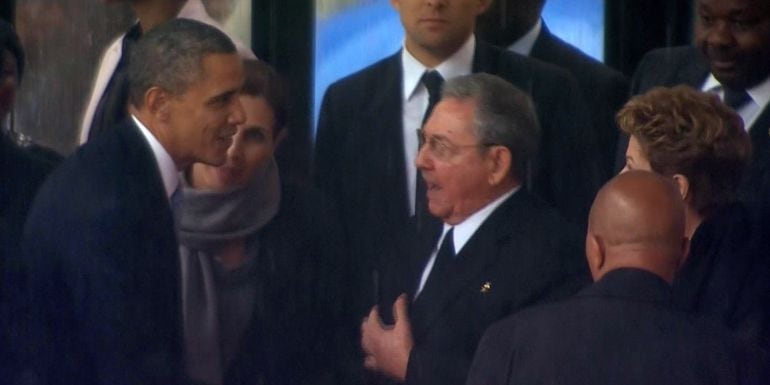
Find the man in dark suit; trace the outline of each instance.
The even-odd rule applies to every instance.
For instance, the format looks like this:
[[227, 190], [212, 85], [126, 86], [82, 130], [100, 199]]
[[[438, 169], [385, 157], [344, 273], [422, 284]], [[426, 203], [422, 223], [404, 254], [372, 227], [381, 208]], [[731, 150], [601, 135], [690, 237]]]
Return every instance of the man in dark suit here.
[[[753, 153], [738, 195], [745, 201], [751, 204], [758, 199], [758, 188], [766, 178], [770, 178], [770, 108], [768, 104], [770, 97], [770, 3], [762, 0], [698, 0], [694, 47], [681, 47], [658, 49], [647, 54], [640, 63], [632, 80], [632, 94], [641, 94], [655, 86], [671, 86], [679, 84], [686, 84], [701, 90], [718, 94], [724, 102], [736, 110], [742, 117], [751, 137]], [[628, 137], [623, 136], [619, 149], [617, 168], [622, 168]]]
[[670, 284], [687, 248], [687, 241], [684, 235], [684, 206], [678, 191], [669, 180], [647, 171], [631, 171], [614, 178], [598, 194], [591, 210], [586, 247], [587, 261], [596, 283], [566, 301], [528, 309], [490, 327], [480, 343], [467, 381], [468, 385], [535, 384], [737, 384], [759, 374], [746, 368], [757, 357], [746, 356], [744, 361], [736, 361], [737, 346], [715, 320], [694, 319], [672, 307]]
[[347, 262], [354, 285], [351, 291], [356, 323], [373, 301], [379, 276], [384, 268], [403, 253], [392, 249], [406, 236], [410, 236], [411, 217], [429, 217], [414, 161], [417, 153], [416, 129], [420, 128], [438, 96], [441, 81], [455, 76], [483, 72], [498, 75], [532, 96], [540, 126], [540, 146], [522, 173], [521, 181], [525, 188], [541, 197], [575, 223], [584, 223], [592, 197], [600, 185], [591, 130], [586, 125], [587, 115], [575, 80], [565, 71], [550, 65], [495, 48], [476, 39], [473, 34], [476, 17], [487, 7], [489, 0], [474, 1], [393, 0], [392, 4], [399, 13], [405, 32], [404, 49], [361, 71], [336, 82], [326, 91], [319, 118], [314, 159], [314, 179], [317, 185], [336, 202], [354, 259]]
[[[580, 261], [578, 239], [564, 220], [552, 209], [521, 187], [525, 161], [536, 152], [537, 122], [529, 97], [499, 77], [486, 74], [473, 74], [447, 80], [442, 97], [421, 133], [422, 142], [416, 163], [426, 181], [429, 212], [443, 221], [443, 232], [425, 238], [414, 260], [395, 269], [383, 279], [383, 300], [379, 308], [374, 307], [361, 327], [366, 368], [399, 382], [424, 385], [450, 385], [463, 383], [478, 341], [488, 325], [524, 307], [573, 292], [582, 283], [573, 263]], [[379, 310], [390, 308], [393, 299], [393, 327], [384, 327]]]
[[128, 73], [130, 109], [129, 119], [83, 146], [54, 172], [43, 186], [33, 205], [25, 231], [24, 246], [27, 253], [31, 315], [30, 349], [34, 354], [30, 370], [46, 384], [178, 384], [184, 382], [181, 335], [180, 274], [172, 207], [178, 200], [178, 172], [193, 162], [222, 165], [236, 125], [244, 121], [244, 112], [237, 98], [243, 83], [243, 67], [235, 47], [228, 37], [214, 28], [196, 21], [176, 19], [152, 29], [133, 49]]
[[540, 17], [546, 0], [495, 0], [489, 9], [479, 17], [476, 28], [476, 32], [479, 38], [514, 52], [556, 65], [567, 70], [577, 79], [582, 93], [589, 108], [597, 141], [597, 148], [588, 150], [600, 153], [600, 170], [604, 179], [609, 179], [614, 173], [614, 166], [618, 136], [618, 131], [614, 118], [615, 114], [628, 98], [629, 85], [625, 75], [603, 64], [551, 33]]

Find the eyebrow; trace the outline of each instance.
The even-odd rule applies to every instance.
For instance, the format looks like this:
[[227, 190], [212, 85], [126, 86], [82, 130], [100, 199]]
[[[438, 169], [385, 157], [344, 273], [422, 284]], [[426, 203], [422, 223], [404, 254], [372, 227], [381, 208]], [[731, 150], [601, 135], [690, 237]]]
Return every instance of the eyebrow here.
[[230, 90], [214, 96], [210, 98], [207, 102], [207, 104], [211, 104], [216, 103], [220, 101], [226, 100], [236, 95], [240, 92], [240, 88], [235, 90]]

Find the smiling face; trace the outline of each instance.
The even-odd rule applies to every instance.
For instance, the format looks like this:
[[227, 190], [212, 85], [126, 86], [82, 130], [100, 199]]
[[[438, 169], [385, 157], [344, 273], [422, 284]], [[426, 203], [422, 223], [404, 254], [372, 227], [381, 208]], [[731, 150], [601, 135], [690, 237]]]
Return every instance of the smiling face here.
[[452, 225], [458, 224], [496, 198], [496, 182], [491, 179], [495, 164], [492, 158], [492, 150], [480, 145], [475, 135], [473, 126], [475, 110], [475, 103], [473, 99], [463, 100], [446, 98], [437, 104], [423, 130], [425, 141], [419, 152], [415, 162], [425, 180], [427, 189], [428, 207], [431, 214]]
[[227, 159], [224, 165], [218, 167], [197, 163], [192, 166], [192, 183], [194, 187], [222, 191], [247, 185], [255, 175], [257, 170], [264, 166], [271, 159], [282, 136], [276, 137], [276, 122], [273, 110], [264, 97], [258, 96], [244, 95], [239, 98], [246, 113], [246, 121], [238, 127], [231, 146], [227, 151]]
[[697, 6], [697, 19], [695, 33], [696, 44], [708, 59], [711, 71], [723, 85], [736, 89], [749, 88], [759, 83], [770, 74], [770, 3], [766, 0], [699, 0]]
[[237, 54], [209, 54], [202, 59], [202, 72], [200, 78], [188, 86], [185, 92], [180, 95], [171, 95], [167, 104], [168, 142], [163, 144], [180, 169], [194, 162], [200, 162], [212, 165], [222, 165], [226, 160], [226, 152], [232, 142], [232, 137], [235, 133], [237, 125], [244, 121], [244, 111], [238, 97], [244, 81], [243, 66]]
[[477, 15], [485, 11], [489, 4], [489, 0], [391, 0], [391, 4], [399, 13], [402, 25], [405, 31], [405, 44], [408, 51], [427, 66], [433, 67], [456, 52], [471, 35], [474, 30]]

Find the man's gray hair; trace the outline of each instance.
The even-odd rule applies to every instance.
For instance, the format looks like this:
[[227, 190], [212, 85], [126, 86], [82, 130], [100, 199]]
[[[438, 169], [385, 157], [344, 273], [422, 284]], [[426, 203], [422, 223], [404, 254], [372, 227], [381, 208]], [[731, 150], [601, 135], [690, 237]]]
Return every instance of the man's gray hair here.
[[156, 86], [176, 95], [184, 93], [189, 85], [200, 79], [203, 71], [203, 58], [211, 54], [231, 54], [237, 52], [234, 44], [226, 34], [214, 27], [197, 21], [178, 18], [164, 23], [147, 32], [131, 50], [128, 67], [129, 91], [129, 101], [136, 107], [143, 106], [145, 93], [151, 88]]
[[534, 107], [531, 99], [527, 94], [508, 82], [497, 76], [484, 73], [479, 73], [453, 78], [446, 81], [442, 91], [442, 98], [471, 99], [475, 101], [474, 133], [480, 145], [502, 145], [510, 150], [512, 157], [512, 169], [513, 175], [520, 179], [524, 177], [527, 161], [533, 156], [537, 149], [540, 135], [540, 129]]

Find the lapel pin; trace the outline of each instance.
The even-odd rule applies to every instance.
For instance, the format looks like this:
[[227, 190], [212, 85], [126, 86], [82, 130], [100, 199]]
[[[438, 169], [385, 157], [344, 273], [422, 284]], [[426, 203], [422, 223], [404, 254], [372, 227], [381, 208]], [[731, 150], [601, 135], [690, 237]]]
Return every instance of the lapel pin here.
[[488, 281], [483, 283], [480, 289], [481, 294], [485, 294], [491, 291], [492, 287], [491, 282]]

